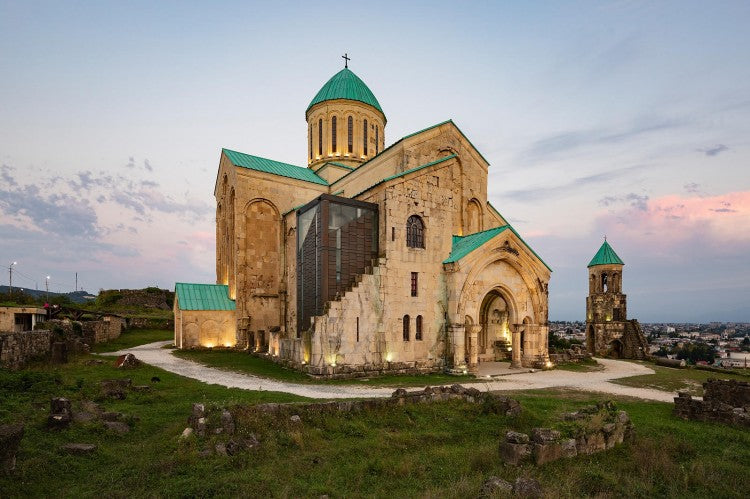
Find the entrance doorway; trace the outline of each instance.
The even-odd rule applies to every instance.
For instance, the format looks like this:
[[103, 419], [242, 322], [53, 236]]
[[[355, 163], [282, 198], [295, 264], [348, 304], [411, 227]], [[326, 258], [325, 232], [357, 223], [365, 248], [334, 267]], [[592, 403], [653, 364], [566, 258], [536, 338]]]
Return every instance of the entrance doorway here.
[[507, 355], [508, 349], [512, 346], [511, 327], [513, 323], [512, 310], [509, 303], [498, 290], [492, 290], [485, 297], [480, 308], [480, 319], [481, 329], [478, 339], [478, 353], [482, 360], [500, 360]]

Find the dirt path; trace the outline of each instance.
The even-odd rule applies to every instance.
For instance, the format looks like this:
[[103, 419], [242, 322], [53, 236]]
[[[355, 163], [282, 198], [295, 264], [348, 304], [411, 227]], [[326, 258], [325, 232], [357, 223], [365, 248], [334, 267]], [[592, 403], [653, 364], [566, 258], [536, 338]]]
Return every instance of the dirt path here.
[[[389, 397], [395, 388], [381, 388], [350, 385], [308, 384], [297, 384], [263, 378], [253, 375], [227, 371], [202, 365], [173, 355], [169, 349], [161, 348], [172, 341], [161, 341], [107, 354], [116, 355], [131, 353], [144, 362], [174, 373], [204, 382], [234, 388], [251, 390], [284, 392], [306, 397], [324, 399], [342, 398]], [[485, 390], [524, 390], [550, 388], [567, 388], [625, 396], [664, 402], [672, 402], [675, 393], [651, 389], [630, 387], [609, 383], [613, 379], [655, 373], [650, 368], [634, 363], [608, 359], [596, 359], [604, 366], [603, 370], [590, 372], [574, 372], [558, 370], [521, 373], [504, 376], [502, 378], [463, 384]]]

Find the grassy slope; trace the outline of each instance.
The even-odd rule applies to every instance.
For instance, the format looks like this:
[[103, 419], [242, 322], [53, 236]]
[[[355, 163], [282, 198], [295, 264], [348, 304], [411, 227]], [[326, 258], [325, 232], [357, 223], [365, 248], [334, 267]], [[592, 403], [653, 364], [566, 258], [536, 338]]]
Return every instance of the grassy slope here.
[[132, 329], [124, 332], [116, 339], [103, 343], [95, 344], [91, 350], [96, 353], [111, 352], [136, 346], [163, 340], [170, 340], [174, 338], [174, 330], [144, 329]]
[[[524, 412], [518, 419], [483, 413], [480, 406], [457, 402], [386, 409], [357, 415], [305, 415], [301, 427], [284, 420], [238, 428], [259, 434], [262, 444], [258, 450], [232, 457], [198, 457], [206, 442], [177, 440], [194, 401], [203, 401], [210, 406], [273, 400], [298, 400], [293, 396], [226, 389], [189, 380], [146, 366], [122, 373], [109, 365], [85, 365], [86, 356], [56, 370], [41, 368], [25, 372], [42, 378], [59, 375], [60, 385], [41, 379], [27, 390], [11, 390], [9, 384], [23, 374], [0, 373], [0, 422], [25, 421], [27, 430], [18, 459], [19, 470], [14, 477], [0, 477], [0, 496], [100, 496], [104, 491], [111, 497], [176, 496], [268, 496], [317, 497], [321, 495], [395, 497], [422, 495], [432, 497], [475, 497], [482, 482], [491, 474], [512, 480], [521, 475], [537, 478], [551, 497], [611, 496], [732, 497], [750, 489], [750, 432], [720, 425], [681, 421], [672, 417], [670, 404], [620, 400], [619, 406], [629, 411], [637, 429], [637, 440], [608, 452], [560, 461], [543, 466], [505, 467], [497, 457], [497, 443], [507, 429], [527, 431], [536, 426], [555, 424], [561, 413], [594, 402], [596, 396], [576, 392], [542, 391], [510, 394], [522, 401]], [[43, 430], [50, 395], [62, 395], [75, 400], [96, 397], [96, 382], [103, 378], [131, 376], [136, 384], [147, 384], [154, 374], [162, 379], [150, 393], [132, 394], [124, 401], [103, 402], [107, 408], [138, 417], [129, 435], [107, 436], [96, 424], [78, 425], [58, 433]], [[92, 456], [67, 456], [56, 450], [63, 442], [95, 442], [101, 448]], [[249, 425], [253, 418], [240, 419]]]
[[439, 373], [423, 375], [417, 375], [383, 376], [365, 379], [329, 380], [316, 380], [303, 373], [287, 368], [266, 359], [241, 352], [229, 350], [182, 350], [173, 352], [175, 355], [213, 367], [256, 375], [277, 380], [296, 383], [354, 384], [381, 386], [419, 386], [460, 383], [474, 380], [474, 376], [456, 376]]
[[630, 377], [614, 380], [611, 382], [627, 386], [653, 388], [672, 392], [681, 391], [686, 391], [694, 395], [699, 396], [703, 396], [703, 389], [702, 384], [707, 380], [711, 378], [749, 380], [748, 376], [737, 375], [728, 373], [719, 373], [694, 369], [678, 369], [659, 366], [648, 363], [647, 366], [655, 371], [655, 374]]

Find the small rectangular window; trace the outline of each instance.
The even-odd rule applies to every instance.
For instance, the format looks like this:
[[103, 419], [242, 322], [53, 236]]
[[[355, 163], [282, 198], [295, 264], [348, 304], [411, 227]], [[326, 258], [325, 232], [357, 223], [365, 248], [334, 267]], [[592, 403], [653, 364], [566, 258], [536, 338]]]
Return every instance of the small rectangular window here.
[[392, 241], [395, 241], [396, 236], [395, 233], [395, 227], [392, 227]]
[[411, 296], [414, 297], [418, 296], [418, 272], [411, 272]]
[[359, 342], [359, 333], [360, 335], [359, 326], [359, 317], [357, 317], [356, 320], [356, 341]]

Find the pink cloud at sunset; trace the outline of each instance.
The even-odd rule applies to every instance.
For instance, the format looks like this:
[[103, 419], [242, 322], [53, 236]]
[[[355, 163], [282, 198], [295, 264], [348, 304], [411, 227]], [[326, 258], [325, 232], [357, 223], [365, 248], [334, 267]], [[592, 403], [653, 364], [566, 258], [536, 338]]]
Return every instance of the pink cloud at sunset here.
[[709, 245], [718, 248], [732, 244], [750, 242], [750, 191], [740, 191], [714, 196], [690, 196], [670, 195], [654, 199], [640, 200], [625, 209], [613, 209], [598, 218], [596, 225], [602, 229], [614, 230], [620, 237], [629, 239], [633, 243], [641, 242], [656, 246], [657, 250], [671, 249], [697, 237]]

